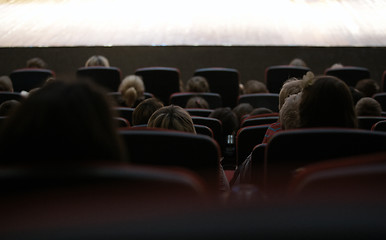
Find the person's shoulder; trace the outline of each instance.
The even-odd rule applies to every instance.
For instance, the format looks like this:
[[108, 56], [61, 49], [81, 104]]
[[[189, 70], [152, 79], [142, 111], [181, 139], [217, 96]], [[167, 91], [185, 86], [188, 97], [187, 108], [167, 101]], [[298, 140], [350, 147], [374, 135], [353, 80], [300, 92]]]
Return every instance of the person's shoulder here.
[[276, 122], [271, 124], [268, 128], [268, 129], [272, 130], [276, 130], [281, 129], [281, 125], [280, 121], [278, 121]]

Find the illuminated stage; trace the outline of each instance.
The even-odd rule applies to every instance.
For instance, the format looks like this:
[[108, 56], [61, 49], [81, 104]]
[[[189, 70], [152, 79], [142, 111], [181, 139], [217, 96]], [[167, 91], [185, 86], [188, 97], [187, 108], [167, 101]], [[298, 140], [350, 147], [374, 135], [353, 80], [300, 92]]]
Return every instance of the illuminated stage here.
[[137, 1], [123, 0], [0, 0], [1, 23], [0, 28], [0, 47], [47, 46], [199, 46], [386, 46], [386, 1], [360, 0], [351, 1], [340, 0], [277, 0], [271, 1], [249, 0], [200, 0], [190, 1], [168, 0], [141, 0]]

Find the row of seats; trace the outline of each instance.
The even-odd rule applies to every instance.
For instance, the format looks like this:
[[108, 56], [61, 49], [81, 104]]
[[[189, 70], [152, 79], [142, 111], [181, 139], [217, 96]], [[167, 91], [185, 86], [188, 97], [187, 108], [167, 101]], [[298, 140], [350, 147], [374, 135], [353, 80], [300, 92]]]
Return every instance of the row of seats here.
[[[337, 158], [303, 167], [290, 181], [288, 190], [289, 204], [264, 204], [261, 198], [252, 198], [257, 191], [247, 191], [248, 187], [235, 189], [231, 194], [232, 200], [224, 204], [220, 202], [209, 203], [205, 199], [205, 187], [196, 175], [186, 170], [115, 164], [89, 164], [85, 166], [77, 166], [77, 170], [64, 168], [47, 170], [43, 167], [25, 168], [21, 166], [0, 169], [1, 189], [0, 206], [3, 223], [0, 227], [2, 239], [99, 239], [108, 237], [110, 239], [157, 239], [163, 238], [182, 239], [198, 239], [221, 235], [223, 239], [237, 239], [241, 236], [251, 239], [295, 236], [310, 239], [321, 238], [331, 238], [372, 236], [376, 238], [386, 236], [384, 226], [385, 207], [386, 194], [384, 186], [386, 173], [385, 152]], [[251, 200], [256, 200], [252, 205]]]
[[279, 197], [283, 197], [286, 193], [289, 183], [294, 175], [308, 165], [316, 163], [320, 163], [330, 159], [357, 156], [382, 152], [383, 161], [386, 161], [386, 133], [381, 131], [371, 131], [356, 129], [322, 128], [316, 128], [314, 129], [304, 129], [290, 130], [276, 133], [268, 143], [260, 144], [253, 147], [250, 158], [246, 164], [245, 170], [240, 179], [241, 183], [247, 183], [256, 185], [261, 187], [268, 196], [274, 198]]
[[[180, 72], [178, 68], [168, 67], [147, 67], [135, 69], [135, 74], [142, 77], [146, 87], [146, 91], [153, 94], [165, 103], [169, 103], [170, 95], [180, 91]], [[221, 97], [223, 106], [233, 107], [237, 104], [239, 93], [240, 74], [236, 68], [201, 68], [194, 71], [194, 76], [202, 76], [206, 78], [213, 93], [218, 93]], [[292, 77], [301, 78], [307, 72], [313, 70], [306, 67], [283, 65], [267, 67], [265, 73], [265, 82], [270, 93], [279, 93], [283, 82]], [[122, 78], [120, 69], [116, 67], [82, 67], [76, 70], [77, 77], [90, 77], [110, 91], [116, 92]], [[48, 69], [17, 69], [10, 74], [10, 77], [13, 82], [15, 91], [28, 91], [33, 88], [41, 85], [47, 77], [55, 77], [55, 72]], [[369, 69], [361, 67], [351, 67], [347, 66], [339, 68], [330, 68], [325, 70], [324, 74], [338, 77], [344, 81], [350, 86], [354, 86], [359, 80], [371, 77]], [[386, 70], [383, 74], [382, 85], [381, 89], [385, 93], [385, 87]]]

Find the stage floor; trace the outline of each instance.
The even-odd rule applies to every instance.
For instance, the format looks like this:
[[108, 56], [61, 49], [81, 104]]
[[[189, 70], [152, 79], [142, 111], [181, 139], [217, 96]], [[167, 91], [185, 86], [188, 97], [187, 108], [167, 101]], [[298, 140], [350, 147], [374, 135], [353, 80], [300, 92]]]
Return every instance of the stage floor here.
[[200, 0], [190, 1], [168, 0], [142, 0], [138, 1], [124, 0], [0, 0], [0, 47], [51, 46], [162, 46], [166, 45], [213, 46], [386, 46], [386, 1], [364, 0], [282, 0], [267, 1], [253, 0]]

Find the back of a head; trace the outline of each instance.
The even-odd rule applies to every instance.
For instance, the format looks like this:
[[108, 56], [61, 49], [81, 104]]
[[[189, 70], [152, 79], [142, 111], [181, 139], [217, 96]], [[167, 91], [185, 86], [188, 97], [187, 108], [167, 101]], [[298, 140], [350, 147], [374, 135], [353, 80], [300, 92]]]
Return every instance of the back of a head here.
[[109, 100], [102, 90], [88, 82], [66, 82], [57, 80], [41, 88], [26, 98], [7, 120], [0, 135], [0, 152], [7, 157], [2, 158], [3, 163], [22, 162], [49, 162], [53, 164], [57, 162], [70, 162], [104, 160], [114, 160], [119, 161], [123, 160], [123, 149], [117, 131], [116, 123], [113, 118], [113, 111]]
[[87, 61], [86, 60], [85, 67], [98, 66], [110, 67], [110, 66], [109, 62], [107, 58], [101, 55], [93, 55], [95, 56], [91, 56]]
[[240, 123], [243, 117], [244, 116], [249, 114], [254, 110], [253, 106], [249, 103], [241, 103], [232, 109], [232, 110], [236, 115]]
[[145, 86], [143, 81], [141, 77], [136, 75], [129, 75], [124, 78], [121, 83], [118, 89], [118, 90], [121, 94], [122, 99], [124, 100], [127, 107], [133, 107], [138, 99], [142, 98], [145, 90]]
[[359, 100], [355, 106], [355, 112], [357, 116], [381, 116], [382, 110], [380, 103], [376, 100], [370, 97], [364, 97]]
[[244, 88], [244, 92], [245, 94], [260, 93], [268, 93], [268, 90], [265, 84], [259, 81], [255, 80], [249, 80], [245, 83]]
[[362, 93], [364, 97], [371, 97], [375, 94], [380, 92], [380, 87], [378, 83], [373, 79], [363, 79], [359, 81], [358, 81], [355, 87], [358, 90]]
[[290, 78], [284, 83], [280, 91], [279, 96], [279, 110], [280, 110], [284, 103], [286, 98], [290, 96], [291, 95], [296, 94], [302, 91], [304, 86], [304, 84], [303, 80], [301, 80], [294, 78]]
[[301, 78], [303, 79], [291, 78], [284, 82], [282, 87], [279, 93], [279, 111], [285, 101], [285, 99], [291, 95], [296, 94], [302, 91], [305, 85], [309, 82], [314, 78], [314, 76], [313, 72], [309, 71]]
[[222, 124], [223, 136], [231, 135], [236, 133], [239, 127], [239, 121], [235, 113], [228, 107], [225, 107], [221, 108], [217, 108], [208, 116], [220, 120]]
[[148, 122], [148, 127], [168, 129], [192, 133], [196, 133], [194, 126], [193, 121], [189, 113], [180, 106], [173, 105], [169, 105], [161, 108], [154, 112], [150, 118]]
[[274, 113], [271, 109], [263, 107], [260, 107], [253, 109], [253, 111], [251, 111], [250, 115], [253, 116], [251, 115], [256, 115], [267, 114]]
[[27, 59], [26, 66], [28, 68], [47, 68], [47, 65], [44, 60], [40, 59], [42, 58], [34, 57], [36, 58], [32, 58], [28, 60]]
[[5, 75], [1, 76], [0, 77], [0, 91], [10, 92], [14, 92], [12, 80], [7, 76]]
[[149, 98], [144, 100], [136, 106], [133, 112], [132, 119], [133, 126], [134, 125], [140, 125], [147, 124], [152, 114], [156, 111], [164, 106], [162, 102], [159, 100], [155, 98]]
[[301, 98], [302, 93], [300, 92], [301, 93], [291, 95], [287, 98], [286, 98], [285, 102], [280, 110], [279, 115], [279, 119], [281, 126], [281, 128], [286, 130], [290, 129], [294, 129], [298, 127], [299, 123], [299, 105]]
[[187, 81], [186, 86], [186, 91], [189, 92], [210, 92], [210, 89], [209, 84], [205, 78], [201, 76], [194, 76]]
[[352, 97], [348, 86], [341, 80], [332, 76], [317, 76], [305, 86], [303, 90], [301, 100], [299, 106], [300, 127], [304, 128], [311, 127], [338, 127], [355, 128], [357, 127], [357, 123]]
[[307, 67], [307, 65], [303, 59], [299, 58], [295, 58], [291, 60], [289, 64], [291, 66]]
[[204, 98], [197, 96], [193, 97], [191, 97], [187, 102], [185, 108], [194, 108], [209, 109], [209, 104]]

